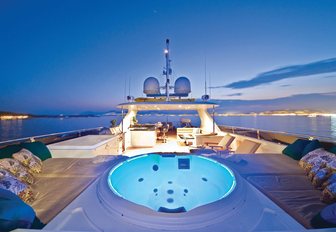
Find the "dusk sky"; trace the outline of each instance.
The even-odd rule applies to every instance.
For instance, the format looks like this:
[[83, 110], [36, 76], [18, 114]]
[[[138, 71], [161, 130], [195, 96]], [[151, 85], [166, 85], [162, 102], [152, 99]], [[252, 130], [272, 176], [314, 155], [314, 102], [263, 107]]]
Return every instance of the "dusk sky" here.
[[164, 65], [163, 51], [166, 38], [170, 38], [173, 77], [186, 76], [192, 81], [192, 97], [199, 98], [204, 92], [204, 73], [205, 59], [207, 64], [207, 75], [211, 77], [211, 97], [215, 99], [232, 100], [243, 107], [247, 105], [253, 110], [249, 101], [259, 105], [255, 107], [263, 111], [263, 102], [279, 108], [300, 108], [307, 99], [305, 107], [309, 109], [309, 102], [324, 109], [336, 110], [336, 105], [325, 99], [336, 99], [336, 0], [314, 0], [194, 1], [171, 0], [167, 1], [86, 1], [82, 0], [56, 1], [25, 1], [1, 0], [0, 8], [0, 111], [7, 111], [48, 114], [69, 113], [79, 113], [87, 111], [107, 111], [124, 101], [125, 83], [131, 81], [131, 95], [138, 97], [144, 96], [142, 92], [143, 81], [149, 76], [156, 76], [163, 83], [162, 69]]

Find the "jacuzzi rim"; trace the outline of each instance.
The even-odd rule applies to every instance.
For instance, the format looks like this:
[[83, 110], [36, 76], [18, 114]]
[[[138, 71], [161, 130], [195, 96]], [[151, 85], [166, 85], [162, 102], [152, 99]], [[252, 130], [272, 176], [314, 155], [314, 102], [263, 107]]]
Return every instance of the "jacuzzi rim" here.
[[215, 203], [229, 196], [236, 188], [237, 184], [237, 180], [236, 176], [232, 170], [226, 165], [213, 159], [199, 155], [187, 153], [168, 153], [163, 152], [161, 153], [150, 153], [142, 154], [129, 158], [126, 160], [119, 163], [113, 167], [111, 169], [108, 173], [107, 177], [107, 181], [109, 188], [113, 191], [111, 192], [124, 200], [125, 200], [133, 204], [147, 208], [152, 211], [158, 213], [162, 213], [148, 207], [131, 201], [122, 196], [114, 187], [112, 183], [111, 178], [109, 178], [115, 170], [122, 166], [124, 164], [135, 160], [141, 158], [146, 157], [150, 155], [156, 155], [165, 156], [162, 154], [178, 154], [178, 156], [195, 156], [202, 159], [209, 161], [217, 165], [219, 165], [223, 167], [226, 171], [228, 171], [233, 180], [233, 182], [230, 188], [225, 194], [215, 201], [192, 208], [192, 209], [185, 212], [177, 213], [180, 214], [186, 213], [204, 206]]
[[148, 156], [150, 154], [143, 154], [141, 155], [140, 155], [129, 158], [126, 160], [119, 163], [113, 167], [111, 169], [108, 173], [107, 178], [108, 176], [107, 180], [109, 188], [111, 189], [113, 193], [122, 198], [126, 200], [113, 186], [111, 182], [110, 178], [109, 178], [114, 171], [125, 163], [132, 161], [136, 159], [137, 159]]
[[[100, 206], [112, 217], [117, 217], [124, 222], [151, 229], [162, 229], [174, 231], [197, 229], [201, 229], [225, 221], [230, 214], [244, 206], [247, 196], [247, 189], [249, 185], [232, 166], [224, 160], [213, 160], [229, 168], [235, 176], [236, 186], [232, 192], [226, 197], [208, 204], [202, 205], [183, 213], [164, 213], [153, 210], [145, 206], [127, 200], [113, 193], [106, 180], [109, 176], [110, 171], [115, 167], [126, 160], [120, 160], [120, 162], [113, 164], [110, 170], [106, 170], [102, 176], [99, 179], [96, 186], [96, 193]], [[134, 157], [126, 159], [129, 160], [146, 154], [142, 154]], [[188, 153], [182, 153], [186, 155], [195, 155]], [[148, 154], [160, 154], [156, 152], [154, 153], [146, 153]], [[177, 154], [167, 152], [163, 154]]]

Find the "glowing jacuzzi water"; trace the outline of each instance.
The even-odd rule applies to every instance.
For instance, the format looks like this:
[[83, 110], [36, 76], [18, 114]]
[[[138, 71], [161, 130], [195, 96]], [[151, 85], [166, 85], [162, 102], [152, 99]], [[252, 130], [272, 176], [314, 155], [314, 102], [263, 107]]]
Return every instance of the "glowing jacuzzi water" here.
[[176, 156], [171, 154], [161, 155], [151, 154], [149, 155], [144, 155], [129, 159], [121, 163], [112, 169], [108, 176], [108, 185], [113, 192], [120, 197], [137, 204], [145, 206], [155, 211], [171, 213], [185, 212], [195, 208], [221, 199], [226, 197], [235, 189], [236, 181], [232, 171], [226, 166], [215, 161], [201, 156], [191, 155]]

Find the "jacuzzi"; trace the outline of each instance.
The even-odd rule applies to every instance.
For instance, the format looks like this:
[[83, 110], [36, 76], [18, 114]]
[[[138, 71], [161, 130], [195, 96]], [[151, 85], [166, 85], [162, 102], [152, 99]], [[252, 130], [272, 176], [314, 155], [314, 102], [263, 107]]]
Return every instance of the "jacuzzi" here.
[[117, 158], [114, 164], [108, 170], [50, 222], [44, 229], [52, 231], [128, 231], [146, 232], [153, 231], [230, 231], [262, 231], [301, 230], [303, 227], [241, 177], [224, 159], [216, 158], [212, 159], [200, 156], [185, 154], [162, 153], [164, 154], [142, 154], [138, 156], [129, 158], [124, 156]]
[[187, 155], [177, 156], [173, 154], [160, 155], [158, 154], [151, 154], [136, 157], [123, 162], [118, 165], [111, 170], [107, 179], [109, 186], [113, 193], [124, 199], [140, 205], [145, 206], [155, 211], [169, 213], [177, 213], [186, 212], [198, 207], [221, 199], [229, 195], [234, 189], [236, 185], [236, 180], [232, 171], [226, 166], [215, 161], [201, 156], [191, 155]]

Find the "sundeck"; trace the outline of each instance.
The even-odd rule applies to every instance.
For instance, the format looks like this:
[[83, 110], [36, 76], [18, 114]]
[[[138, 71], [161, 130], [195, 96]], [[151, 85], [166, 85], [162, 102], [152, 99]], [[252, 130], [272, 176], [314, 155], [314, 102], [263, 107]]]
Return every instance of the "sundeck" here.
[[[130, 96], [128, 101], [117, 106], [127, 112], [119, 126], [106, 129], [100, 128], [79, 132], [68, 132], [32, 138], [12, 141], [2, 145], [23, 143], [26, 147], [33, 141], [43, 141], [51, 152], [51, 157], [43, 162], [43, 172], [36, 175], [36, 181], [33, 185], [37, 198], [31, 204], [42, 224], [41, 229], [49, 231], [215, 231], [298, 231], [313, 230], [309, 221], [327, 205], [320, 201], [321, 190], [314, 189], [296, 160], [282, 154], [286, 145], [294, 141], [299, 137], [280, 133], [248, 130], [248, 134], [241, 134], [242, 128], [230, 128], [218, 126], [211, 114], [216, 107], [205, 95], [202, 100], [189, 99], [190, 84], [185, 76], [176, 80], [173, 93], [170, 93], [169, 79], [171, 72], [167, 40], [165, 77], [165, 93], [161, 94], [159, 85], [155, 78], [146, 79], [144, 90], [146, 98], [134, 99]], [[176, 127], [168, 122], [155, 122], [151, 124], [138, 124], [136, 118], [138, 111], [158, 111], [171, 110], [188, 111], [193, 110], [198, 112], [201, 122], [199, 127]], [[333, 229], [315, 229], [315, 231], [333, 231]]]

